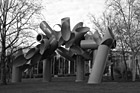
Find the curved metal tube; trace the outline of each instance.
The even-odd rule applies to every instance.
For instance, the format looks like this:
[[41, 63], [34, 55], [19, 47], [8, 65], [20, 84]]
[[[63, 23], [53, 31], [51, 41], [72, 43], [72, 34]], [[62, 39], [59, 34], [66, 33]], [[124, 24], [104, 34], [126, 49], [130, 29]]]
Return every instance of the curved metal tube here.
[[66, 48], [59, 47], [58, 49], [57, 47], [57, 52], [62, 56], [71, 61], [74, 61], [73, 57], [72, 59], [73, 53], [72, 52], [65, 49]]
[[41, 56], [48, 47], [49, 49], [50, 41], [48, 39], [43, 39], [40, 45], [40, 49], [39, 47], [40, 51]]
[[38, 34], [36, 38], [36, 39], [38, 42], [42, 42], [43, 39], [47, 39], [46, 35], [42, 34]]
[[69, 40], [71, 35], [70, 24], [70, 18], [68, 17], [61, 19], [62, 26], [61, 29], [61, 33], [64, 40], [67, 41]]
[[66, 41], [66, 46], [69, 47], [70, 47], [74, 44], [79, 45], [80, 47], [80, 42], [83, 38], [84, 40], [84, 36], [90, 29], [87, 27], [80, 27], [76, 29], [74, 33], [73, 38], [71, 38], [67, 43]]
[[78, 23], [73, 27], [72, 32], [75, 32], [76, 29], [80, 27], [83, 27], [83, 22], [80, 22]]
[[28, 59], [32, 58], [35, 54], [38, 50], [39, 52], [39, 49], [35, 47], [36, 48], [32, 48], [25, 54], [25, 58]]
[[98, 47], [98, 45], [93, 41], [95, 40], [81, 40], [80, 44], [81, 48], [86, 49], [97, 49]]
[[111, 30], [107, 30], [104, 36], [100, 45], [99, 46], [96, 57], [95, 56], [94, 64], [92, 68], [92, 69], [88, 82], [88, 84], [97, 84], [101, 83], [102, 78], [103, 74], [105, 68], [108, 55], [108, 53], [110, 49], [113, 42], [114, 36]]
[[34, 65], [40, 61], [42, 56], [38, 51], [31, 59], [31, 65]]
[[40, 24], [40, 27], [42, 31], [46, 34], [47, 38], [50, 38], [53, 32], [52, 28], [50, 27], [46, 21], [42, 21]]
[[16, 58], [13, 63], [14, 68], [15, 67], [19, 67], [25, 64], [26, 62], [27, 64], [27, 61], [23, 54], [17, 57]]
[[93, 36], [93, 38], [98, 45], [100, 45], [100, 44], [102, 40], [101, 36], [97, 30], [96, 30], [92, 36]]

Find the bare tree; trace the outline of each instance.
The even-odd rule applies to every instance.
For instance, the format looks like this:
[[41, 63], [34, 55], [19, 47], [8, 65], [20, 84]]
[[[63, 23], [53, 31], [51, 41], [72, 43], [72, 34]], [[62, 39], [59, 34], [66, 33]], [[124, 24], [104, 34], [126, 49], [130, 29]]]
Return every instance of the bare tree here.
[[[107, 1], [108, 9], [111, 13], [112, 13], [114, 18], [113, 19], [114, 24], [115, 22], [116, 33], [118, 41], [120, 41], [120, 43], [123, 53], [126, 53], [123, 51], [130, 51], [130, 53], [132, 56], [132, 61], [133, 65], [132, 72], [132, 81], [135, 81], [136, 73], [136, 62], [135, 60], [138, 53], [140, 49], [140, 40], [139, 42], [140, 36], [140, 23], [139, 19], [140, 1], [138, 0], [109, 0]], [[125, 58], [124, 56], [124, 60], [125, 62]]]
[[[129, 51], [132, 56], [132, 61], [133, 65], [132, 72], [132, 80], [135, 81], [136, 73], [136, 62], [135, 60], [138, 53], [140, 49], [140, 40], [139, 42], [140, 36], [140, 17], [140, 1], [138, 0], [106, 0], [107, 8], [105, 12], [104, 11], [103, 16], [99, 21], [99, 19], [97, 20], [92, 14], [91, 16], [91, 20], [92, 22], [100, 31], [102, 33], [104, 32], [107, 26], [110, 26], [113, 30], [115, 34], [117, 42], [117, 48], [121, 49], [121, 52], [123, 57], [123, 61], [125, 65], [126, 73], [128, 68], [127, 67], [126, 60], [125, 55], [126, 57], [126, 51]], [[126, 74], [127, 76], [127, 73]]]
[[[107, 30], [109, 26], [111, 29], [114, 29], [114, 25], [115, 25], [113, 21], [113, 18], [110, 12], [108, 15], [106, 12], [107, 11], [103, 12], [103, 16], [97, 19], [94, 15], [90, 14], [89, 18], [90, 18], [91, 23], [92, 23], [95, 30], [99, 30], [97, 31], [103, 36], [106, 30], [106, 28]], [[112, 80], [114, 80], [113, 69], [113, 68], [114, 64], [113, 66], [114, 62], [113, 64], [111, 63], [111, 76]], [[112, 61], [113, 59], [112, 58], [113, 54], [111, 49], [110, 54], [109, 60], [111, 60], [112, 63], [114, 61]]]
[[30, 39], [33, 38], [33, 33], [30, 32], [37, 29], [37, 25], [32, 22], [32, 18], [36, 17], [35, 16], [35, 15], [39, 15], [40, 13], [41, 6], [34, 0], [1, 0], [0, 3], [0, 31], [1, 53], [1, 60], [0, 58], [1, 66], [1, 76], [2, 84], [6, 84], [7, 83], [6, 80], [6, 61], [7, 51], [15, 48], [25, 44], [30, 45], [30, 44], [26, 44], [29, 42], [30, 42]]

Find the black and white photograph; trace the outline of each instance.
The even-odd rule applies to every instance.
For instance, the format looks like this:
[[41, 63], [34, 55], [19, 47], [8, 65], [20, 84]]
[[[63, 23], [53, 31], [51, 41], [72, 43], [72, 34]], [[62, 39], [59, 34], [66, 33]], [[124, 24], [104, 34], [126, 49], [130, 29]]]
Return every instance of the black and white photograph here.
[[140, 22], [140, 0], [0, 0], [0, 93], [139, 93], [140, 91]]

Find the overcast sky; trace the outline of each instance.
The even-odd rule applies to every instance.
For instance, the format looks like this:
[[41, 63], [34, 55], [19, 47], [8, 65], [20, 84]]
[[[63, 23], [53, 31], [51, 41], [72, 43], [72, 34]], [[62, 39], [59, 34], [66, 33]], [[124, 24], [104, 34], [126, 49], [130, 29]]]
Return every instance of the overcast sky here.
[[44, 16], [44, 20], [48, 22], [51, 26], [52, 27], [53, 25], [61, 23], [61, 19], [65, 17], [70, 17], [71, 27], [72, 27], [77, 23], [81, 21], [85, 23], [85, 24], [90, 26], [88, 15], [90, 13], [94, 14], [97, 18], [98, 17], [101, 15], [105, 8], [105, 3], [104, 5], [105, 0], [43, 0], [42, 5], [44, 6], [44, 10], [42, 12]]

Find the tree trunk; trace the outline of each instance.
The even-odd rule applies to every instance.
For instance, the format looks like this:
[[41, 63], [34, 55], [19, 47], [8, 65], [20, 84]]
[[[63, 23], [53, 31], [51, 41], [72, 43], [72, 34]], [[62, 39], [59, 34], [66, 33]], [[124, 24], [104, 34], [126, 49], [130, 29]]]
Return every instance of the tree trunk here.
[[6, 50], [5, 45], [5, 39], [6, 38], [2, 37], [2, 46], [1, 59], [1, 78], [2, 84], [6, 85], [7, 84], [6, 79], [6, 73], [7, 75], [6, 70], [6, 61], [5, 63], [6, 59], [5, 61], [6, 57], [6, 52], [5, 48]]
[[125, 57], [125, 53], [123, 53], [123, 60], [125, 65], [125, 69], [123, 70], [125, 70], [123, 74], [124, 74], [123, 77], [126, 81], [128, 79], [127, 74], [128, 69]]
[[114, 62], [113, 58], [112, 49], [110, 52], [110, 56], [111, 60], [110, 58], [112, 64], [111, 65], [111, 70], [110, 68], [111, 72], [111, 80], [114, 80], [114, 75], [113, 70], [114, 72], [113, 68], [114, 70]]
[[127, 71], [128, 69], [126, 61], [125, 56], [124, 46], [123, 45], [122, 52], [123, 60], [125, 65], [125, 69], [124, 73], [121, 74], [125, 74], [122, 76], [124, 77], [122, 78], [127, 80], [128, 76], [127, 78]]
[[1, 41], [2, 39], [1, 43], [2, 47], [1, 56], [1, 60], [0, 58], [1, 62], [1, 78], [2, 84], [6, 85], [7, 84], [6, 79], [6, 61], [5, 63], [6, 59], [5, 61], [6, 57], [6, 49], [5, 44], [6, 46], [5, 41], [6, 37], [5, 39], [5, 33], [2, 31], [5, 31], [0, 29], [1, 33]]
[[134, 55], [132, 55], [132, 81], [135, 81], [136, 77], [136, 64]]
[[6, 85], [7, 84], [6, 79], [6, 70], [5, 57], [5, 53], [2, 48], [1, 61], [1, 78], [2, 84]]
[[[5, 63], [6, 59], [5, 61], [6, 57], [6, 18], [7, 16], [5, 12], [3, 16], [4, 18], [3, 17], [4, 20], [3, 25], [0, 24], [1, 37], [1, 46], [2, 44], [1, 48], [2, 46], [1, 57], [1, 78], [2, 84], [6, 85], [7, 84], [6, 79], [6, 61]], [[1, 26], [3, 28], [2, 30], [1, 28]]]
[[1, 59], [1, 78], [2, 84], [6, 85], [7, 84], [6, 79], [6, 73], [7, 75], [6, 70], [6, 59], [5, 61], [6, 57], [6, 53], [5, 40], [5, 36], [2, 36], [2, 44], [1, 42], [2, 46]]
[[114, 65], [112, 63], [111, 68], [111, 79], [114, 80], [114, 76], [113, 69]]

